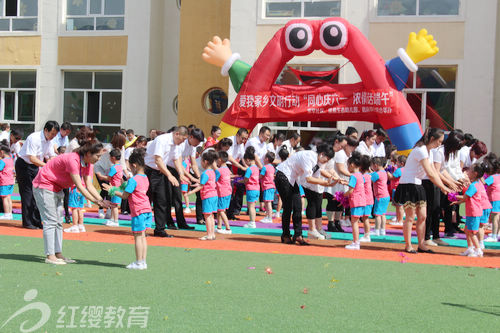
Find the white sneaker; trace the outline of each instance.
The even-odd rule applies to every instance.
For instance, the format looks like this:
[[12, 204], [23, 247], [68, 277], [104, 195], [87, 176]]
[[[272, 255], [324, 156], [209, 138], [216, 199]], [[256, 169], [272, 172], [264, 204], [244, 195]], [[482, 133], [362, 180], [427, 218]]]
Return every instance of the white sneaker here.
[[371, 230], [369, 234], [371, 235], [369, 236], [380, 236], [380, 229], [373, 229], [375, 230]]
[[98, 212], [98, 218], [100, 219], [104, 219], [105, 217], [105, 215], [103, 209], [99, 209]]
[[13, 219], [13, 217], [12, 213], [5, 213], [7, 214], [2, 214], [4, 215], [0, 216], [0, 219], [11, 220]]
[[317, 231], [318, 230], [308, 231], [308, 238], [312, 239], [325, 240], [325, 236], [324, 236]]
[[280, 213], [279, 212], [275, 212], [273, 215], [273, 218], [275, 218], [279, 219], [280, 217]]
[[343, 219], [345, 220], [340, 220], [340, 222], [341, 226], [346, 227], [350, 227], [351, 225], [351, 223], [349, 219]]
[[479, 254], [476, 250], [472, 250], [467, 256], [468, 257], [478, 257], [479, 255]]
[[266, 216], [266, 217], [263, 218], [259, 221], [262, 223], [267, 223], [265, 224], [273, 223], [273, 222], [272, 218], [270, 218]]
[[385, 236], [386, 234], [386, 230], [384, 229], [380, 229], [380, 236]]
[[78, 224], [79, 231], [82, 232], [86, 232], [86, 230], [84, 226], [85, 225], [80, 224], [79, 226]]
[[126, 266], [127, 269], [142, 270], [148, 269], [147, 268], [147, 264], [143, 263], [134, 262]]
[[352, 250], [360, 250], [360, 244], [358, 243], [353, 242], [345, 246], [345, 249]]
[[215, 232], [217, 233], [224, 234], [225, 234], [225, 230], [223, 229], [216, 228]]
[[490, 236], [488, 237], [485, 239], [484, 238], [484, 242], [498, 242], [498, 239], [494, 237]]
[[483, 250], [485, 249], [484, 241], [480, 241], [479, 243], [480, 245], [480, 249]]
[[403, 222], [401, 221], [397, 221], [395, 222], [389, 222], [390, 225], [401, 226], [403, 225]]
[[232, 230], [230, 229], [223, 229], [223, 233], [226, 234], [232, 234]]
[[118, 221], [108, 220], [107, 220], [105, 224], [106, 226], [115, 227], [119, 227], [119, 223]]
[[371, 242], [371, 240], [370, 235], [365, 235], [358, 240], [361, 242]]
[[248, 223], [243, 226], [245, 228], [256, 228], [256, 223], [253, 221], [252, 221]]
[[66, 229], [64, 229], [64, 232], [71, 233], [79, 233], [80, 231], [79, 227], [75, 225], [72, 226]]
[[188, 207], [184, 209], [184, 213], [186, 214], [190, 214], [192, 212], [190, 208]]
[[423, 243], [429, 246], [437, 246], [439, 245], [432, 240], [430, 239], [428, 240], [427, 240]]
[[397, 222], [397, 216], [395, 216], [390, 220], [393, 222]]
[[476, 250], [475, 252], [477, 257], [483, 257], [483, 253], [482, 249], [476, 249]]
[[318, 230], [319, 233], [325, 237], [325, 240], [328, 236], [328, 235], [326, 231], [322, 228]]
[[468, 248], [467, 249], [467, 250], [461, 253], [460, 252], [460, 256], [469, 256], [469, 253], [470, 255], [473, 251], [474, 253], [474, 248], [470, 247]]

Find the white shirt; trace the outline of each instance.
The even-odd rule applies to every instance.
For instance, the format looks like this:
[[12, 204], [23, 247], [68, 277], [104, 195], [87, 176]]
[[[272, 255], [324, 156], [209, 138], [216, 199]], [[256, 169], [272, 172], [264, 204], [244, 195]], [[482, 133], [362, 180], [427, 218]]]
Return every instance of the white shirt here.
[[[361, 155], [366, 155], [370, 157], [373, 157], [374, 155], [374, 150], [373, 145], [369, 147], [368, 147], [364, 141], [360, 141], [358, 147], [354, 150], [361, 153]], [[385, 152], [384, 155], [385, 157]]]
[[303, 176], [304, 178], [312, 176], [314, 168], [318, 162], [318, 156], [316, 152], [310, 151], [301, 151], [291, 156], [285, 161], [278, 165], [277, 170], [282, 172], [286, 176], [292, 186], [299, 181], [299, 177]]
[[442, 146], [438, 148], [430, 151], [433, 152], [433, 159], [435, 163], [441, 163], [441, 171], [446, 170], [451, 177], [456, 181], [464, 178], [464, 174], [460, 165], [460, 160], [458, 154], [460, 152], [451, 153], [448, 158], [448, 160], [445, 160], [444, 147]]
[[127, 161], [128, 160], [129, 160], [131, 154], [135, 148], [136, 147], [129, 147], [125, 149], [124, 159]]
[[156, 164], [155, 160], [155, 156], [161, 156], [164, 162], [167, 166], [169, 161], [175, 159], [176, 147], [173, 138], [173, 133], [167, 133], [156, 137], [152, 144], [147, 148], [145, 158], [145, 164], [150, 167], [156, 170], [160, 170]]
[[73, 138], [69, 143], [66, 148], [66, 153], [70, 153], [74, 151], [76, 149], [80, 147], [76, 138]]
[[250, 139], [246, 142], [245, 149], [252, 145], [255, 149], [255, 155], [259, 157], [259, 158], [262, 163], [264, 162], [264, 158], [268, 150], [267, 147], [267, 143], [265, 142], [261, 142], [260, 138], [258, 137], [254, 137]]
[[468, 168], [472, 166], [476, 161], [477, 159], [475, 158], [471, 160], [470, 153], [471, 147], [465, 146], [461, 148], [459, 152], [459, 158], [461, 163], [462, 161], [464, 169], [465, 168]]
[[422, 144], [422, 146], [414, 148], [411, 152], [408, 157], [400, 179], [400, 184], [414, 184], [421, 185], [421, 179], [423, 179], [426, 173], [421, 164], [420, 161], [426, 158], [429, 158], [429, 153], [426, 146]]
[[294, 153], [294, 149], [291, 145], [290, 140], [286, 140], [281, 144], [283, 145], [279, 146], [277, 151], [279, 152], [281, 148], [283, 148], [285, 145], [290, 155], [292, 155]]
[[379, 144], [378, 145], [375, 141], [372, 146], [374, 154], [373, 156], [376, 157], [385, 157], [386, 155], [385, 146], [383, 142], [382, 142]]
[[53, 148], [52, 141], [50, 141], [45, 138], [44, 131], [38, 131], [40, 132], [35, 132], [29, 135], [24, 144], [19, 152], [19, 156], [28, 164], [34, 164], [30, 161], [28, 156], [34, 156], [43, 161], [46, 156], [48, 158], [56, 156], [55, 152]]
[[242, 143], [237, 145], [236, 136], [232, 136], [228, 138], [232, 141], [232, 145], [227, 152], [229, 156], [236, 160], [242, 159], [245, 151], [245, 145]]
[[[317, 184], [312, 184], [306, 181], [306, 176], [302, 174], [299, 178], [298, 183], [304, 187], [317, 193], [323, 193], [325, 187], [321, 185]], [[321, 174], [321, 170], [323, 170], [326, 164], [322, 165], [318, 165], [319, 167], [312, 175], [312, 177], [321, 178], [325, 179], [323, 178]]]
[[52, 144], [56, 146], [56, 148], [59, 148], [61, 146], [68, 146], [69, 142], [68, 136], [62, 137], [60, 131], [53, 140], [52, 138]]
[[267, 144], [267, 150], [270, 152], [274, 153], [276, 157], [278, 157], [277, 155], [279, 150], [280, 146], [279, 146], [275, 148], [274, 143], [271, 142]]
[[[436, 152], [437, 148], [433, 148], [435, 149], [431, 149], [431, 150], [429, 153], [429, 157], [428, 157], [431, 167], [435, 169], [436, 171], [440, 173], [442, 171], [440, 170], [436, 170], [434, 166], [434, 156], [438, 155], [437, 156], [439, 159], [439, 153], [436, 154]], [[426, 172], [422, 178], [424, 180], [430, 180]], [[444, 160], [444, 156], [443, 154], [443, 158]]]
[[[339, 171], [338, 166], [339, 164], [343, 165], [347, 168], [347, 163], [348, 157], [344, 149], [339, 150], [341, 151], [336, 152], [334, 158], [332, 159], [326, 164], [325, 169], [328, 170], [334, 169], [334, 171], [338, 174], [341, 179], [347, 180], [350, 178], [344, 175]], [[329, 193], [333, 195], [337, 192], [347, 192], [347, 186], [338, 183], [333, 186], [325, 188], [325, 192]]]
[[182, 161], [189, 157], [196, 157], [196, 147], [191, 146], [187, 138], [184, 142], [177, 146], [176, 146], [174, 159], [167, 161], [167, 165], [171, 167], [175, 167], [174, 160], [175, 159], [181, 159], [181, 163], [183, 162]]
[[1, 131], [0, 134], [0, 143], [3, 139], [4, 140], [10, 141], [10, 131]]

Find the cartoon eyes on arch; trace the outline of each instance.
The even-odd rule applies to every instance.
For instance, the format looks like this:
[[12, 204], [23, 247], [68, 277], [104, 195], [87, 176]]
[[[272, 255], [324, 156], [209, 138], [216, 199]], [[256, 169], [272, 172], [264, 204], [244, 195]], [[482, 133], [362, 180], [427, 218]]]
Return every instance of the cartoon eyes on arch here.
[[309, 49], [312, 43], [313, 39], [313, 35], [311, 27], [307, 24], [303, 23], [294, 23], [289, 25], [286, 29], [285, 33], [285, 37], [286, 45], [289, 50], [293, 52], [300, 52]]
[[320, 32], [320, 42], [322, 47], [328, 50], [337, 50], [342, 49], [346, 45], [347, 41], [347, 30], [344, 24], [340, 22], [336, 21], [326, 21], [321, 25]]

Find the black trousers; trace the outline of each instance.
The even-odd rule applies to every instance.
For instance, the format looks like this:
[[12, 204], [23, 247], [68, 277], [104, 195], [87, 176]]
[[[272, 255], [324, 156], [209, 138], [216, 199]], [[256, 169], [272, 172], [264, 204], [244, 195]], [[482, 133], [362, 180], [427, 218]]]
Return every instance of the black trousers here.
[[[145, 166], [145, 173], [148, 178], [149, 183], [148, 194], [149, 199], [153, 202], [154, 215], [155, 223], [155, 231], [164, 231], [169, 217], [172, 219], [170, 213], [170, 206], [167, 205], [168, 186], [167, 183], [169, 183], [165, 175], [158, 170]], [[168, 208], [168, 214], [166, 213]]]
[[65, 215], [66, 217], [70, 217], [71, 216], [69, 212], [69, 188], [65, 188], [67, 189], [63, 189], [64, 196], [64, 200], [63, 200]]
[[310, 220], [318, 218], [322, 218], [322, 205], [323, 193], [319, 193], [304, 187], [304, 191], [307, 202], [306, 215], [307, 219], [311, 219]]
[[440, 238], [439, 232], [440, 220], [439, 221], [440, 213], [440, 207], [441, 197], [439, 188], [433, 184], [430, 180], [425, 179], [421, 181], [426, 193], [427, 209], [426, 227], [425, 240], [429, 240], [432, 233], [433, 239], [437, 239]]
[[202, 211], [202, 203], [201, 194], [199, 190], [197, 193], [196, 191], [196, 218], [197, 222], [202, 221], [204, 221], [204, 217]]
[[297, 183], [293, 186], [290, 183], [284, 174], [280, 170], [276, 174], [275, 181], [276, 187], [281, 197], [283, 204], [282, 224], [283, 236], [290, 236], [290, 217], [292, 217], [294, 232], [294, 236], [297, 237], [302, 235], [302, 204], [299, 189]]
[[172, 205], [175, 209], [176, 219], [178, 226], [186, 225], [186, 223], [183, 211], [182, 192], [180, 186], [181, 181], [179, 174], [176, 169], [168, 166], [167, 167], [170, 172], [177, 180], [179, 182], [179, 186], [174, 186], [167, 178], [167, 187], [168, 191], [167, 200], [167, 205], [168, 209], [167, 214], [169, 217], [167, 220], [167, 224], [170, 225], [174, 223], [171, 214], [171, 209]]
[[[231, 199], [229, 208], [227, 212], [228, 219], [229, 218], [234, 218], [235, 216], [240, 214], [243, 202], [243, 196], [244, 196], [246, 192], [245, 185], [243, 184], [235, 183], [234, 188], [234, 190]], [[238, 172], [237, 172], [239, 176], [243, 176], [244, 174], [243, 170], [238, 169]]]
[[32, 183], [38, 172], [39, 168], [35, 165], [26, 163], [21, 157], [16, 160], [15, 168], [18, 185], [21, 198], [22, 210], [22, 222], [24, 227], [33, 226], [41, 227], [42, 225], [39, 211], [36, 204], [33, 194], [33, 188]]

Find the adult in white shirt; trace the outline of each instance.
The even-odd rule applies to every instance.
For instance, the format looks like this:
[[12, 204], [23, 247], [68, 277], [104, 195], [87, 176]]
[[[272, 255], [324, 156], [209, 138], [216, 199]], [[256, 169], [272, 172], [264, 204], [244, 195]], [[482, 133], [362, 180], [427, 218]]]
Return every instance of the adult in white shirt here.
[[483, 156], [487, 154], [487, 148], [483, 141], [476, 141], [472, 146], [468, 147], [466, 146], [461, 149], [459, 155], [461, 165], [462, 169], [470, 168], [475, 162]]
[[[348, 169], [347, 160], [358, 145], [358, 141], [355, 138], [339, 135], [335, 138], [334, 149], [338, 149], [335, 153], [334, 158], [329, 161], [326, 166], [326, 170], [331, 174], [336, 174], [343, 180], [347, 181], [351, 175]], [[335, 232], [344, 232], [340, 223], [344, 208], [335, 198], [335, 193], [339, 191], [343, 193], [347, 191], [347, 186], [341, 183], [337, 183], [332, 187], [325, 188], [325, 192], [328, 203], [326, 208], [326, 212], [328, 219], [328, 231]]]
[[60, 127], [60, 131], [52, 141], [56, 155], [58, 152], [58, 148], [62, 146], [67, 147], [69, 144], [69, 134], [70, 134], [72, 130], [72, 126], [70, 122], [63, 122]]
[[[443, 142], [442, 146], [432, 150], [434, 165], [436, 169], [440, 172], [441, 180], [456, 193], [467, 184], [468, 179], [463, 172], [460, 166], [460, 162], [458, 154], [463, 145], [464, 137], [461, 132], [451, 131], [448, 136]], [[452, 223], [452, 212], [460, 207], [457, 205], [451, 205], [447, 197], [441, 194], [440, 204], [438, 208], [438, 212], [435, 212], [430, 222], [433, 228], [432, 235], [439, 235], [439, 210], [443, 209], [444, 213], [443, 221], [445, 224], [445, 233], [446, 237], [454, 237], [454, 233], [458, 231], [458, 222], [456, 225]], [[429, 211], [428, 209], [426, 224], [426, 240], [429, 240], [428, 220], [429, 222]]]
[[147, 149], [145, 159], [145, 172], [148, 178], [150, 184], [148, 194], [153, 204], [155, 219], [155, 225], [154, 236], [161, 237], [172, 237], [165, 232], [165, 224], [173, 225], [173, 221], [171, 215], [170, 195], [172, 186], [179, 186], [180, 184], [176, 176], [172, 174], [167, 166], [169, 160], [176, 160], [177, 147], [187, 139], [188, 131], [185, 126], [176, 127], [171, 133], [159, 135]]
[[4, 140], [9, 140], [10, 126], [10, 124], [8, 123], [4, 123], [0, 125], [0, 131], [1, 129], [0, 136], [0, 142]]
[[373, 130], [368, 130], [363, 132], [360, 138], [358, 148], [357, 146], [356, 151], [360, 152], [361, 155], [366, 155], [370, 157], [374, 157], [374, 155], [375, 151], [373, 145], [375, 142], [376, 136], [376, 132]]
[[269, 143], [268, 142], [267, 148], [269, 152], [273, 152], [277, 157], [278, 153], [278, 152], [283, 143], [285, 139], [285, 135], [282, 133], [276, 133], [272, 138]]
[[286, 148], [291, 156], [294, 152], [296, 148], [300, 146], [301, 138], [300, 134], [296, 133], [298, 132], [293, 132], [288, 140], [285, 140], [278, 150], [278, 153], [280, 149], [286, 147]]
[[[323, 145], [317, 148], [317, 152], [309, 151], [300, 151], [291, 156], [285, 161], [278, 165], [275, 180], [277, 190], [281, 197], [283, 203], [282, 226], [282, 230], [281, 242], [289, 244], [296, 243], [300, 245], [309, 245], [304, 240], [302, 236], [302, 204], [298, 186], [301, 178], [305, 182], [312, 184], [318, 184], [324, 186], [329, 186], [332, 184], [327, 180], [318, 178], [313, 176], [317, 168], [326, 163], [335, 155], [330, 145]], [[290, 217], [292, 217], [294, 232], [293, 238], [291, 238], [290, 229]]]
[[[232, 141], [232, 145], [227, 152], [228, 154], [228, 164], [238, 167], [237, 172], [239, 176], [243, 176], [246, 169], [246, 166], [243, 161], [243, 158], [245, 150], [245, 144], [247, 143], [249, 134], [247, 129], [241, 127], [237, 132], [235, 136], [228, 138]], [[237, 214], [239, 215], [242, 207], [243, 201], [243, 197], [245, 194], [245, 188], [244, 184], [235, 184], [235, 188], [232, 195], [229, 209], [227, 211], [227, 215], [228, 219], [235, 219]]]
[[33, 189], [32, 184], [34, 179], [38, 173], [39, 167], [43, 167], [46, 163], [43, 159], [47, 158], [47, 160], [56, 156], [51, 140], [56, 136], [59, 130], [59, 124], [55, 121], [47, 121], [42, 131], [32, 133], [27, 138], [19, 153], [19, 157], [16, 161], [15, 165], [16, 177], [18, 183], [22, 206], [22, 222], [24, 228], [33, 229], [42, 228], [40, 216], [33, 194]]
[[259, 169], [261, 169], [263, 165], [264, 158], [267, 152], [267, 143], [270, 138], [271, 134], [269, 127], [265, 126], [261, 126], [258, 137], [254, 137], [248, 140], [245, 146], [245, 150], [251, 146], [255, 148], [255, 161]]
[[[168, 197], [171, 201], [167, 203], [168, 207], [174, 207], [176, 216], [177, 228], [180, 229], [193, 230], [195, 228], [187, 224], [184, 216], [182, 198], [182, 193], [180, 185], [181, 181], [181, 177], [194, 182], [198, 181], [200, 177], [200, 172], [196, 160], [196, 148], [204, 139], [204, 134], [202, 130], [198, 128], [195, 128], [190, 131], [188, 138], [182, 143], [176, 147], [176, 153], [174, 159], [169, 159], [167, 162], [167, 168], [170, 173], [176, 177], [179, 183], [179, 186], [170, 185], [169, 187], [170, 191]], [[192, 169], [195, 176], [194, 178], [182, 165], [182, 162], [186, 159], [190, 159]], [[171, 219], [171, 212], [167, 210], [167, 217], [169, 214]], [[170, 219], [166, 219], [168, 224]]]
[[373, 148], [374, 153], [374, 157], [386, 157], [386, 154], [384, 141], [386, 140], [387, 136], [385, 132], [381, 129], [377, 129], [376, 132], [376, 136], [375, 141], [372, 146]]
[[418, 252], [434, 253], [434, 251], [430, 250], [424, 242], [425, 234], [425, 222], [427, 214], [426, 209], [426, 195], [424, 187], [422, 185], [422, 179], [427, 175], [432, 182], [437, 185], [444, 194], [448, 194], [451, 190], [443, 184], [436, 170], [429, 160], [429, 152], [433, 149], [439, 147], [442, 143], [444, 138], [444, 134], [443, 130], [435, 128], [428, 128], [422, 137], [417, 143], [409, 155], [398, 186], [395, 193], [394, 198], [395, 202], [404, 206], [406, 215], [403, 228], [405, 243], [405, 251], [409, 253], [416, 253], [411, 244], [411, 235], [415, 214], [417, 217], [417, 223], [416, 227], [418, 240]]

